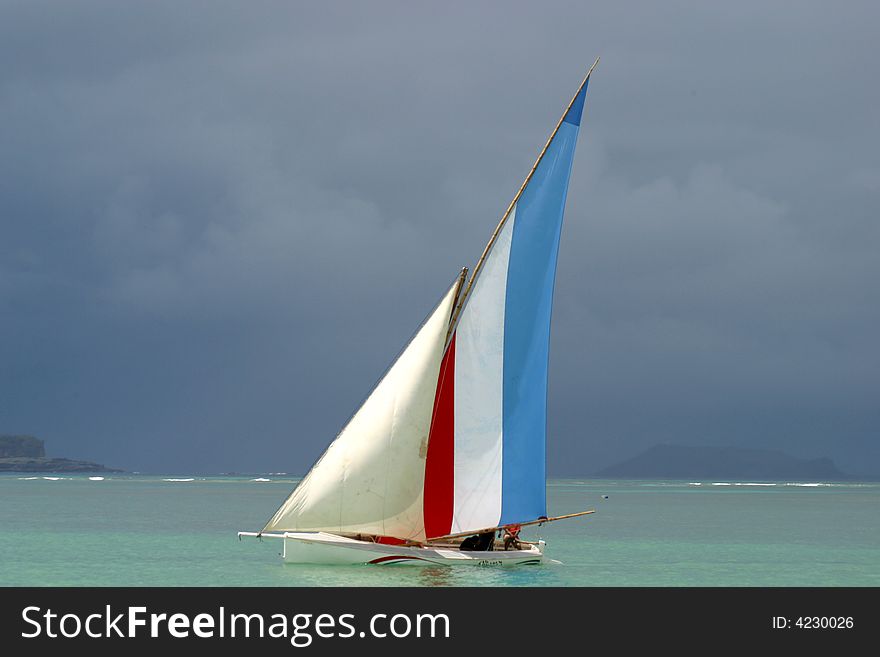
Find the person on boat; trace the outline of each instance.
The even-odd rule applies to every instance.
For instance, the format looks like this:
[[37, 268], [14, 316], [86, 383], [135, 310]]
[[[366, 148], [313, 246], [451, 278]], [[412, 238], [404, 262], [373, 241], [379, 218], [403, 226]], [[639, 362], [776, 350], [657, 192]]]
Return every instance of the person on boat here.
[[495, 534], [494, 530], [490, 530], [482, 533], [465, 538], [460, 545], [460, 550], [465, 551], [488, 551], [493, 550]]
[[522, 548], [519, 541], [519, 535], [522, 528], [520, 524], [514, 524], [506, 527], [504, 529], [503, 549], [506, 551], [510, 549], [518, 550]]

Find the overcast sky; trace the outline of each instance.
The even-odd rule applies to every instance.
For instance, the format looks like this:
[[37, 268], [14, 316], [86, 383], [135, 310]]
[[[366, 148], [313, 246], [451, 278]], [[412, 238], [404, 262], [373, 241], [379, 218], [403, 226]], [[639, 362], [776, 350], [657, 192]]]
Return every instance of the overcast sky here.
[[156, 472], [305, 471], [331, 440], [462, 266], [473, 263], [591, 62], [603, 57], [591, 81], [570, 188], [559, 259], [551, 351], [548, 451], [551, 475], [585, 475], [659, 442], [775, 448], [803, 457], [830, 456], [847, 473], [880, 474], [880, 96], [876, 79], [878, 10], [869, 2], [368, 2], [48, 2], [0, 1], [0, 431], [44, 437], [50, 455], [94, 460], [125, 469]]

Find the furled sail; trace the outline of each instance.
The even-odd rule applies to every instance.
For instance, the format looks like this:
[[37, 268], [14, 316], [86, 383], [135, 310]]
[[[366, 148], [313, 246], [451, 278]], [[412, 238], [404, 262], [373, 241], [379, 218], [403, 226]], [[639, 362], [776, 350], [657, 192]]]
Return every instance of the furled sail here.
[[425, 540], [423, 513], [423, 489], [428, 436], [439, 373], [452, 311], [464, 276], [464, 271], [452, 286], [366, 400], [319, 460], [266, 525], [263, 531], [327, 531], [337, 533], [358, 533], [417, 540]]
[[547, 384], [551, 309], [558, 248], [569, 178], [589, 78], [588, 74], [516, 198], [500, 223], [461, 300], [462, 306], [441, 368], [425, 473], [424, 516], [428, 538], [534, 520], [546, 514], [546, 485], [545, 460]]

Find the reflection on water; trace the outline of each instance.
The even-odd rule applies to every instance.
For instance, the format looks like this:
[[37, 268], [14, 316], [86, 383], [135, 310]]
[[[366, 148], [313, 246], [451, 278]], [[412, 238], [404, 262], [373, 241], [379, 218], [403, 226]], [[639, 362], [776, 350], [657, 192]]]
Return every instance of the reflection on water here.
[[390, 566], [361, 565], [343, 566], [329, 566], [285, 564], [274, 566], [282, 571], [283, 585], [298, 586], [342, 587], [350, 586], [433, 587], [482, 586], [509, 586], [509, 579], [516, 576], [511, 568], [488, 568], [441, 566], [414, 566], [410, 565]]
[[[280, 563], [276, 559], [271, 563], [264, 563], [264, 574], [273, 578], [278, 586], [300, 586], [341, 587], [354, 586], [413, 587], [455, 587], [484, 586], [488, 587], [566, 585], [558, 579], [559, 570], [551, 562], [543, 566], [481, 568], [470, 566], [451, 566], [433, 565], [427, 566], [405, 565], [392, 566], [358, 565], [348, 566]], [[263, 560], [259, 554], [250, 554], [247, 559]]]
[[443, 586], [449, 586], [451, 583], [451, 572], [452, 568], [448, 566], [428, 566], [419, 569], [418, 578], [419, 585], [432, 587]]

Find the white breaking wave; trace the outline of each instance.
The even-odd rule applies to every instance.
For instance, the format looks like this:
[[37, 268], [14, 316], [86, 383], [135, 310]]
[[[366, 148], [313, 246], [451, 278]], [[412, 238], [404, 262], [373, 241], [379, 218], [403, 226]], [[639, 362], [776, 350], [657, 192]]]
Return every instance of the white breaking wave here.
[[785, 486], [808, 487], [829, 487], [835, 485], [830, 483], [786, 483]]
[[258, 482], [270, 482], [271, 480], [272, 479], [264, 478], [256, 478], [251, 480], [251, 481]]
[[714, 482], [710, 485], [717, 486], [730, 486], [733, 484], [726, 482]]
[[62, 479], [61, 477], [51, 477], [45, 476], [41, 478], [45, 480], [56, 481]]
[[774, 483], [761, 483], [745, 482], [741, 483], [739, 482], [734, 484], [734, 485], [739, 486], [775, 486], [778, 484]]
[[161, 480], [163, 481], [170, 482], [191, 482], [195, 480], [194, 478], [165, 478]]
[[99, 476], [91, 476], [87, 478], [91, 481], [102, 481], [106, 478]]
[[22, 480], [36, 480], [41, 478], [37, 476], [33, 476], [31, 477], [20, 477], [17, 479]]

